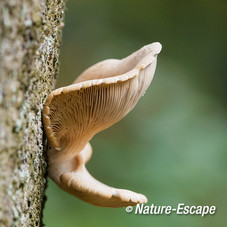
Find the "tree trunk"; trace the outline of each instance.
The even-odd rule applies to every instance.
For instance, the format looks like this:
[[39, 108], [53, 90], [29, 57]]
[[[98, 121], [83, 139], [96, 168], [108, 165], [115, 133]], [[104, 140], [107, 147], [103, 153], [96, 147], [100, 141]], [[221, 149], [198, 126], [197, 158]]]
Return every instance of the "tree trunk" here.
[[0, 120], [0, 222], [0, 226], [42, 226], [42, 212], [44, 201], [44, 191], [46, 184], [46, 163], [41, 116], [44, 100], [53, 88], [58, 70], [59, 49], [64, 16], [64, 0], [0, 0]]

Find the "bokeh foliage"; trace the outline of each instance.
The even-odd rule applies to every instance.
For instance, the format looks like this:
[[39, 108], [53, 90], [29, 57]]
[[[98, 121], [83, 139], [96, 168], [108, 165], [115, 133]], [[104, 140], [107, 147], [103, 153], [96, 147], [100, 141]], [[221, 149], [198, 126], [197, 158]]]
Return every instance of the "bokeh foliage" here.
[[61, 68], [57, 87], [68, 85], [87, 67], [101, 60], [111, 58], [122, 58], [144, 45], [156, 41], [162, 42], [163, 49], [159, 57], [155, 77], [150, 87], [132, 112], [124, 119], [115, 125], [95, 136], [91, 142], [94, 153], [87, 167], [96, 178], [110, 185], [131, 189], [145, 194], [148, 198], [150, 204], [175, 206], [182, 202], [188, 205], [215, 205], [217, 209], [216, 215], [210, 215], [204, 218], [194, 215], [141, 215], [127, 214], [124, 209], [99, 208], [83, 202], [62, 191], [50, 180], [47, 194], [48, 198], [44, 214], [44, 221], [47, 227], [74, 226], [194, 226], [224, 226], [226, 222], [227, 187], [226, 174], [227, 147], [226, 88], [226, 65], [227, 41], [226, 19], [227, 5], [226, 1], [218, 1], [193, 0], [189, 1], [171, 0], [142, 0], [138, 1], [122, 0], [76, 0], [67, 2], [66, 21], [63, 36], [63, 44], [61, 48]]

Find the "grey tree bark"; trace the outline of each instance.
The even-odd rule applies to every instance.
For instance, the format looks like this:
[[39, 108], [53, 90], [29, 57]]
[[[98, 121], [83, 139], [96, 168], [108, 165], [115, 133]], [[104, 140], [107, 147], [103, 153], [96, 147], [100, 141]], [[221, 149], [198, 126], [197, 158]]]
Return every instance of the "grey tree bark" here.
[[46, 168], [47, 168], [43, 138], [41, 114], [45, 99], [55, 85], [55, 79], [58, 72], [59, 47], [61, 40], [61, 34], [63, 26], [65, 0], [1, 0], [0, 3], [0, 226], [42, 226], [42, 212], [44, 201], [44, 191], [46, 184]]

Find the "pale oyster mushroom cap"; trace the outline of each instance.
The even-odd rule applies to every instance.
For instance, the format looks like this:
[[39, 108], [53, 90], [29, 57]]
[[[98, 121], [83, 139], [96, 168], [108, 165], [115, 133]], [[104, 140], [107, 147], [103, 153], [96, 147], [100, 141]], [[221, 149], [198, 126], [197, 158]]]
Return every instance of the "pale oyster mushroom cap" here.
[[43, 113], [43, 119], [45, 131], [49, 144], [48, 156], [49, 168], [49, 175], [60, 187], [83, 200], [98, 206], [117, 207], [132, 205], [147, 202], [146, 196], [127, 190], [113, 188], [103, 184], [92, 177], [85, 168], [85, 164], [90, 158], [92, 153], [92, 149], [89, 142], [95, 134], [109, 127], [123, 118], [132, 110], [140, 98], [145, 92], [153, 78], [156, 66], [157, 55], [161, 50], [161, 43], [153, 43], [144, 47], [127, 57], [121, 60], [111, 59], [100, 62], [90, 67], [81, 74], [72, 85], [54, 90], [48, 97], [44, 106]]

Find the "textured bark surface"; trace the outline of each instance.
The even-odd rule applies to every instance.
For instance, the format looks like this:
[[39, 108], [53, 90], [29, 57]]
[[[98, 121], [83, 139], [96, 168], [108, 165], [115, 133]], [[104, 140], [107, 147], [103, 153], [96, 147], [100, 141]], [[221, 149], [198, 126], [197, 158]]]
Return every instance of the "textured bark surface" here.
[[0, 0], [0, 120], [0, 226], [40, 226], [42, 213], [44, 193], [46, 182], [45, 176], [47, 164], [46, 166], [41, 117], [41, 113], [45, 99], [54, 86], [58, 67], [59, 49], [63, 24], [64, 12], [64, 0], [54, 0], [50, 1], [40, 0]]

